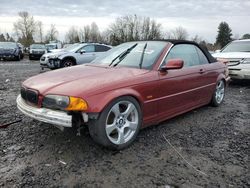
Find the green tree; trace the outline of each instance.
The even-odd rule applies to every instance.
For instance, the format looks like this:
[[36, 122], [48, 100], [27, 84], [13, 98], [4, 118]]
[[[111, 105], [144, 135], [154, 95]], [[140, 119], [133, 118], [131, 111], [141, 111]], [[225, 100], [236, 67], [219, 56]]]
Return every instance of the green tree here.
[[225, 46], [227, 44], [232, 41], [232, 31], [228, 24], [229, 23], [223, 22], [221, 22], [218, 27], [218, 34], [216, 38], [216, 45], [220, 47], [221, 48]]
[[6, 41], [10, 42], [14, 42], [14, 41], [13, 37], [8, 34], [10, 33], [6, 33], [6, 38], [5, 36]]
[[242, 37], [242, 39], [250, 39], [250, 34], [248, 32], [246, 35], [245, 33]]
[[4, 34], [0, 34], [0, 42], [5, 42], [6, 40]]
[[10, 37], [9, 33], [6, 33], [6, 41], [10, 41], [11, 37]]

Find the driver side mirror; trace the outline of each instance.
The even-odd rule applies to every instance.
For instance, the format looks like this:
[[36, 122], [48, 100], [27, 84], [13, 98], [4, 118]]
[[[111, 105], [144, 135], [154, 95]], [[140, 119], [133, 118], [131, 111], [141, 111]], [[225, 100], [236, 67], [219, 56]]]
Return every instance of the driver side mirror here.
[[160, 70], [163, 71], [165, 71], [173, 69], [181, 69], [183, 67], [184, 63], [185, 62], [181, 59], [171, 59], [165, 64], [167, 65], [162, 66]]
[[86, 50], [82, 49], [81, 51], [80, 49], [80, 54], [86, 53]]

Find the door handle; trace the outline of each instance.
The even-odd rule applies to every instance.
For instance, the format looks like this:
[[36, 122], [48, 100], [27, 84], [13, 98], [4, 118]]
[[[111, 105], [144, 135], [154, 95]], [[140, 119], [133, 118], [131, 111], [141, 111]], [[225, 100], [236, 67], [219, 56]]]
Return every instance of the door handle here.
[[200, 69], [199, 72], [201, 74], [205, 73], [205, 70], [204, 69]]

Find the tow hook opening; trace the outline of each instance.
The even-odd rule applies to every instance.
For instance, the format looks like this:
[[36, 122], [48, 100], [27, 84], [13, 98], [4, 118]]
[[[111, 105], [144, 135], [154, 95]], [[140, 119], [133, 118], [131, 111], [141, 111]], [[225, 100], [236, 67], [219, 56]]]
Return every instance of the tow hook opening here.
[[81, 136], [81, 130], [85, 128], [86, 127], [86, 123], [88, 120], [88, 115], [84, 113], [73, 113], [71, 114], [72, 116], [72, 129], [76, 130], [76, 136]]

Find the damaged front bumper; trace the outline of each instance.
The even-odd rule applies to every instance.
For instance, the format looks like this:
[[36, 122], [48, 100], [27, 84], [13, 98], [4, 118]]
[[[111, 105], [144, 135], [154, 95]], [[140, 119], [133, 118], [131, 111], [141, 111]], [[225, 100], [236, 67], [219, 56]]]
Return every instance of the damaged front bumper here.
[[43, 57], [45, 58], [41, 58], [40, 61], [40, 65], [42, 69], [44, 68], [55, 69], [60, 68], [60, 66], [61, 60], [57, 58], [49, 58]]
[[[28, 116], [39, 121], [55, 125], [63, 127], [72, 127], [72, 115], [68, 115], [66, 112], [53, 110], [45, 108], [38, 108], [28, 105], [21, 97], [21, 95], [19, 95], [16, 100], [18, 109], [23, 113]], [[87, 118], [86, 117], [87, 114], [85, 114], [85, 122]]]
[[52, 58], [48, 60], [48, 64], [47, 64], [49, 68], [53, 69], [60, 68], [60, 66], [61, 60], [57, 58], [53, 59]]

